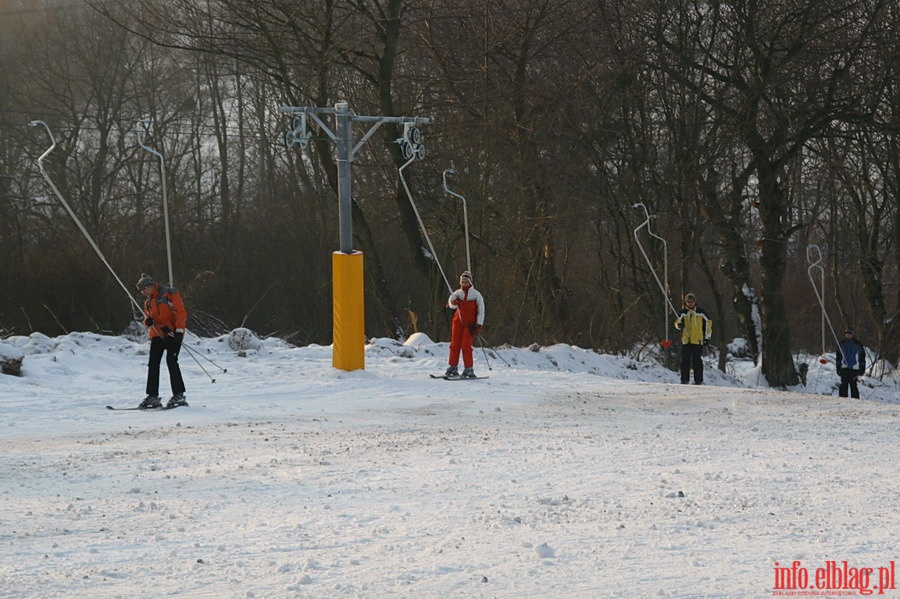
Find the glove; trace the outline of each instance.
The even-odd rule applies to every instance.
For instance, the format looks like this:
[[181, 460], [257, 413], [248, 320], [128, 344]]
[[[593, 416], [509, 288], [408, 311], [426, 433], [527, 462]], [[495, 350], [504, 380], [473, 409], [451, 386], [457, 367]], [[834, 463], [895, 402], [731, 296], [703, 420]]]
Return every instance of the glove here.
[[172, 332], [167, 326], [163, 326], [161, 329], [161, 332], [165, 335], [170, 336]]
[[147, 316], [144, 320], [144, 324], [148, 327], [152, 327], [154, 325], [154, 321], [152, 317]]
[[477, 324], [472, 324], [468, 325], [470, 331], [473, 337], [478, 335], [480, 332], [482, 328], [482, 326]]
[[184, 334], [180, 332], [176, 332], [173, 337], [169, 338], [171, 339], [170, 343], [173, 350], [180, 349], [183, 339]]

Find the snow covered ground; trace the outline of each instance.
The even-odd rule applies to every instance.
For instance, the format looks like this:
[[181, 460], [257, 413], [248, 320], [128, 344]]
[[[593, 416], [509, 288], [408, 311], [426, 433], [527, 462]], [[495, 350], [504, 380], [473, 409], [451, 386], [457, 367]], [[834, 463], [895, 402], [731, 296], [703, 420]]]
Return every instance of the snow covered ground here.
[[443, 597], [506, 598], [858, 596], [900, 597], [895, 574], [900, 534], [899, 382], [869, 379], [861, 400], [836, 398], [834, 367], [810, 358], [809, 388], [786, 392], [759, 388], [759, 374], [736, 365], [732, 376], [710, 372], [705, 386], [680, 386], [676, 374], [651, 364], [565, 346], [488, 351], [476, 353], [476, 371], [487, 380], [450, 382], [427, 377], [444, 370], [447, 346], [417, 335], [403, 345], [379, 339], [366, 348], [366, 371], [345, 372], [332, 369], [330, 347], [293, 348], [277, 340], [244, 339], [243, 347], [230, 347], [231, 337], [188, 340], [198, 362], [182, 352], [190, 407], [169, 411], [108, 411], [105, 406], [134, 406], [143, 396], [147, 343], [78, 332], [54, 339], [38, 335], [3, 340], [26, 355], [21, 377], [0, 377], [0, 598], [208, 597], [215, 598], [330, 597]]

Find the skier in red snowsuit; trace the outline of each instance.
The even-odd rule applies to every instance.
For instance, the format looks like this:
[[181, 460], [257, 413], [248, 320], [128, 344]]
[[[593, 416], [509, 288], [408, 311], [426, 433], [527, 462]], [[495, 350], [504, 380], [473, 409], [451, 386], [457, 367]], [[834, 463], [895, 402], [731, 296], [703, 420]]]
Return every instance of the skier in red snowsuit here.
[[472, 274], [468, 271], [464, 271], [459, 277], [460, 288], [452, 293], [448, 300], [448, 307], [456, 312], [453, 317], [450, 350], [447, 370], [445, 376], [460, 376], [458, 369], [459, 357], [462, 351], [464, 367], [461, 378], [476, 378], [473, 368], [473, 340], [480, 332], [484, 323], [485, 311], [485, 304], [482, 294], [474, 288]]

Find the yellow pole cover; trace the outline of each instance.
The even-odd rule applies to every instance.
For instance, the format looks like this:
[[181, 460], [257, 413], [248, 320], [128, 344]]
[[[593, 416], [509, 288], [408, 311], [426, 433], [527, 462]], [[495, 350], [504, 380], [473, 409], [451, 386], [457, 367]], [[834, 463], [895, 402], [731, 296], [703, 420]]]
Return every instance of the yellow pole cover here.
[[364, 288], [363, 253], [358, 251], [348, 254], [336, 251], [333, 256], [333, 368], [349, 371], [365, 368]]

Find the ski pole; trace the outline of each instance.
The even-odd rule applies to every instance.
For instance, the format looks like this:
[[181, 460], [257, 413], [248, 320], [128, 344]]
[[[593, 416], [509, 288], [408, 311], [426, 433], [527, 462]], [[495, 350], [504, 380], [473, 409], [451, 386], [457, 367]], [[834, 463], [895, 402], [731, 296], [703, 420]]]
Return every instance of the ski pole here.
[[489, 371], [492, 371], [492, 367], [491, 367], [489, 358], [483, 343], [480, 335], [478, 335], [479, 344], [483, 352], [486, 363]]
[[[503, 362], [509, 367], [512, 368], [511, 364], [494, 348], [495, 355]], [[484, 343], [491, 345], [487, 340], [483, 338], [483, 336], [479, 333], [478, 337], [479, 339], [479, 343], [484, 350]]]
[[190, 355], [201, 369], [211, 381], [211, 383], [215, 383], [216, 379], [212, 377], [209, 373], [197, 359], [194, 352], [186, 346], [183, 345], [181, 346], [188, 350], [188, 355]]
[[224, 368], [211, 359], [195, 349], [192, 348], [188, 345], [184, 344], [182, 345], [192, 356], [192, 357], [196, 354], [217, 368], [223, 373], [227, 373], [227, 368]]
[[702, 347], [701, 353], [705, 359], [705, 365], [712, 370], [716, 368], [716, 356], [713, 354], [712, 349], [708, 343], [705, 343]]

